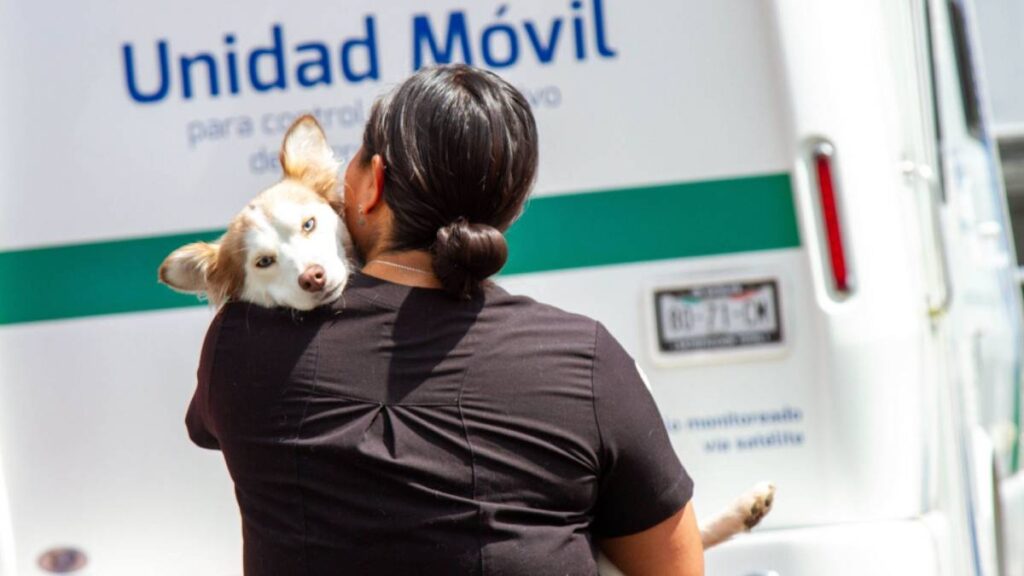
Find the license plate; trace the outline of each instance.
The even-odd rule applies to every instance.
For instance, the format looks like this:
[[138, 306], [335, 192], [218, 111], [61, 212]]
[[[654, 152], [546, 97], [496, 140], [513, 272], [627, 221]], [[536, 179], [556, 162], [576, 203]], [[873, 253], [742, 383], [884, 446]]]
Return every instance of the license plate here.
[[778, 344], [782, 342], [782, 330], [779, 312], [777, 282], [773, 280], [751, 282], [737, 282], [659, 290], [655, 294], [659, 347], [662, 352], [702, 351]]

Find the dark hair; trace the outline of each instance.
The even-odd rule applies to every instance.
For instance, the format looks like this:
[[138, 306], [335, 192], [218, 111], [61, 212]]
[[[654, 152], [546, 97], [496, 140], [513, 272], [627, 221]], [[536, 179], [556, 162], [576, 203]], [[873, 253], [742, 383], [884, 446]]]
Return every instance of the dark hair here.
[[431, 250], [434, 271], [449, 294], [466, 299], [479, 291], [483, 282], [502, 268], [509, 254], [503, 233], [519, 215], [535, 179], [538, 157], [537, 130], [528, 102], [518, 90], [492, 72], [457, 64], [423, 68], [373, 105], [364, 134], [362, 162], [368, 162], [374, 154], [381, 154], [385, 168], [383, 198], [394, 214], [394, 224], [389, 250]]

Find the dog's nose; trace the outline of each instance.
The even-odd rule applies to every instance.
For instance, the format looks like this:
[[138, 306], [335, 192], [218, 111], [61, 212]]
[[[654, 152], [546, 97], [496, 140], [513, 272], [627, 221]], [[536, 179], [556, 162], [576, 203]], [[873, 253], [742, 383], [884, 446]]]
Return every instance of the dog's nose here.
[[323, 290], [326, 281], [324, 268], [319, 265], [311, 265], [299, 276], [298, 281], [299, 285], [306, 291], [315, 293]]

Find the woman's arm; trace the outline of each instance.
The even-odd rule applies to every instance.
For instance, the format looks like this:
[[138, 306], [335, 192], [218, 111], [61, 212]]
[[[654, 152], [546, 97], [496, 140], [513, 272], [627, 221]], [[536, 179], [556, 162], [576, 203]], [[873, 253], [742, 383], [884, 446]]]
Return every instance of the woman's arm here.
[[679, 576], [700, 576], [704, 575], [703, 548], [691, 500], [682, 510], [656, 525], [635, 534], [602, 540], [599, 545], [603, 553], [627, 576], [635, 575], [654, 576], [664, 575]]
[[636, 363], [602, 326], [598, 324], [595, 342], [595, 356], [592, 376], [595, 416], [601, 443], [601, 467], [593, 533], [607, 557], [629, 576], [666, 574], [687, 576], [703, 574], [703, 547], [692, 504], [693, 482], [680, 462], [668, 435], [663, 419]]
[[197, 445], [204, 448], [216, 450], [220, 448], [218, 440], [210, 427], [208, 414], [210, 389], [214, 357], [220, 329], [225, 312], [222, 307], [211, 323], [204, 340], [197, 373], [197, 386], [187, 411], [185, 421], [187, 431], [191, 440]]

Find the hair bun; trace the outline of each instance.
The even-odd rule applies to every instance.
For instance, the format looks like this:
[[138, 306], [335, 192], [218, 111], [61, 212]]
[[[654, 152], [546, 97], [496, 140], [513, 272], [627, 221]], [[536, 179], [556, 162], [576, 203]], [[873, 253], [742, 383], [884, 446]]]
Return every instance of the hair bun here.
[[468, 299], [480, 290], [482, 282], [500, 270], [507, 260], [508, 252], [505, 236], [496, 228], [490, 225], [469, 223], [465, 218], [460, 218], [439, 229], [432, 249], [434, 271], [447, 292], [459, 298]]

